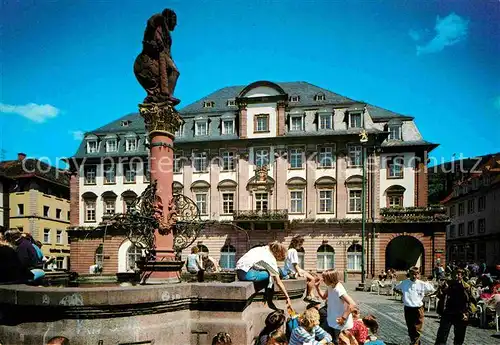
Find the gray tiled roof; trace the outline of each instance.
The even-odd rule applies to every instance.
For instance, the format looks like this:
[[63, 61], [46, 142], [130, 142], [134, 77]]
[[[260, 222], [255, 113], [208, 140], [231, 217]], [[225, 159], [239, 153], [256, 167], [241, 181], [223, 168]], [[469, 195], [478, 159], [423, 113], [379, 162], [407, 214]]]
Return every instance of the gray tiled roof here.
[[[228, 106], [226, 101], [237, 98], [246, 85], [222, 88], [186, 106], [179, 111], [184, 118], [184, 135], [176, 138], [176, 142], [181, 143], [202, 142], [219, 140], [221, 141], [238, 139], [237, 135], [225, 136], [220, 135], [220, 116], [225, 114], [232, 113], [236, 115], [238, 110], [236, 106]], [[82, 140], [74, 158], [113, 156], [119, 157], [128, 155], [133, 156], [147, 154], [147, 150], [145, 146], [145, 131], [143, 118], [137, 113], [130, 113], [85, 134], [96, 134], [100, 140], [99, 151], [92, 154], [86, 154], [86, 141]], [[359, 104], [366, 104], [363, 102], [359, 102], [306, 82], [288, 82], [276, 83], [290, 96], [298, 95], [301, 99], [297, 102], [289, 103], [290, 108], [331, 106]], [[368, 111], [374, 121], [395, 118], [408, 119], [412, 118], [382, 108], [367, 104]], [[194, 137], [194, 119], [197, 115], [209, 118], [215, 125], [209, 126], [210, 132], [207, 137]], [[137, 151], [131, 152], [125, 152], [125, 135], [129, 132], [133, 132], [139, 135], [139, 146]], [[118, 151], [113, 153], [105, 153], [105, 147], [104, 136], [111, 133], [116, 134], [118, 139]], [[317, 132], [287, 133], [286, 136], [329, 135], [339, 135], [354, 134], [350, 130], [340, 131], [336, 130], [328, 133]], [[216, 104], [211, 108], [203, 108], [203, 101], [212, 101]], [[325, 101], [314, 101], [314, 96], [321, 93], [325, 95]], [[127, 126], [121, 125], [125, 121], [129, 122]]]

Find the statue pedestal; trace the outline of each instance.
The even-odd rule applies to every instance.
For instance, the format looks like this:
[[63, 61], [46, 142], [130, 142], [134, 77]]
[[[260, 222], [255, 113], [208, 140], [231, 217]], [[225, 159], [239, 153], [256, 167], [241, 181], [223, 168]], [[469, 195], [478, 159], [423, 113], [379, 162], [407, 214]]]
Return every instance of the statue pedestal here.
[[[173, 164], [174, 160], [173, 147], [174, 134], [182, 123], [183, 121], [174, 107], [177, 101], [174, 100], [161, 103], [148, 103], [139, 105], [140, 114], [144, 118], [146, 130], [149, 132], [151, 182], [156, 181], [157, 185], [156, 196], [156, 207], [161, 211], [162, 225], [154, 233], [155, 238], [156, 262], [171, 262], [175, 261], [175, 253], [173, 249], [173, 243], [174, 239], [173, 228], [175, 224], [175, 211], [173, 205], [173, 192], [172, 188], [173, 180]], [[178, 272], [171, 271], [153, 270], [150, 278], [164, 278], [171, 279], [178, 277]]]

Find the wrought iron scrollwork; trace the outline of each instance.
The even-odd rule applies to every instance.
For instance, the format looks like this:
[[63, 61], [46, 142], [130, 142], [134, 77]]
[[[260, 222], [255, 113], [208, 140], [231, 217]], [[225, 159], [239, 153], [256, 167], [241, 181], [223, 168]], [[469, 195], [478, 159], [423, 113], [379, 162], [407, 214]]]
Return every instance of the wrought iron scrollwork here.
[[[135, 246], [149, 250], [155, 249], [155, 238], [154, 234], [155, 230], [159, 230], [161, 234], [165, 226], [162, 210], [158, 210], [156, 203], [156, 194], [157, 186], [156, 181], [150, 184], [143, 193], [130, 204], [126, 213], [117, 214], [110, 216], [107, 220], [109, 225], [125, 233], [127, 237]], [[179, 252], [188, 247], [195, 241], [201, 232], [206, 227], [206, 222], [202, 221], [200, 217], [200, 212], [195, 202], [187, 196], [180, 194], [174, 194], [172, 201], [172, 205], [167, 205], [168, 209], [166, 212], [172, 213], [174, 224], [172, 228], [174, 239], [174, 251]]]

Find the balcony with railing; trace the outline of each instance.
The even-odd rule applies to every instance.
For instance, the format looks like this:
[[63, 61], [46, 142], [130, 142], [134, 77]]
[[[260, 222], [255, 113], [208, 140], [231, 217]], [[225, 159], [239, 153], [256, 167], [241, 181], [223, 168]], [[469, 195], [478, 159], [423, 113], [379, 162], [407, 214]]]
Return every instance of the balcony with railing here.
[[449, 218], [445, 207], [439, 206], [429, 206], [427, 207], [402, 207], [380, 208], [380, 221], [384, 223], [449, 223]]
[[259, 210], [261, 211], [253, 210], [239, 210], [234, 212], [233, 219], [236, 221], [245, 221], [249, 222], [253, 221], [257, 222], [278, 221], [280, 222], [288, 220], [288, 210], [284, 209], [275, 209], [273, 210]]

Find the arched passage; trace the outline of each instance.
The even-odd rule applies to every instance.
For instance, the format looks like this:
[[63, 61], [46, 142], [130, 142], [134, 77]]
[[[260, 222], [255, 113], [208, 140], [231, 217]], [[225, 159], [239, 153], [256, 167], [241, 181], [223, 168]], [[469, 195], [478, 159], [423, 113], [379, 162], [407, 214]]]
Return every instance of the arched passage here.
[[414, 266], [420, 267], [423, 273], [424, 266], [424, 248], [421, 242], [413, 236], [402, 235], [394, 238], [389, 243], [386, 248], [386, 263], [385, 268], [387, 269], [391, 268], [397, 270], [407, 270]]

